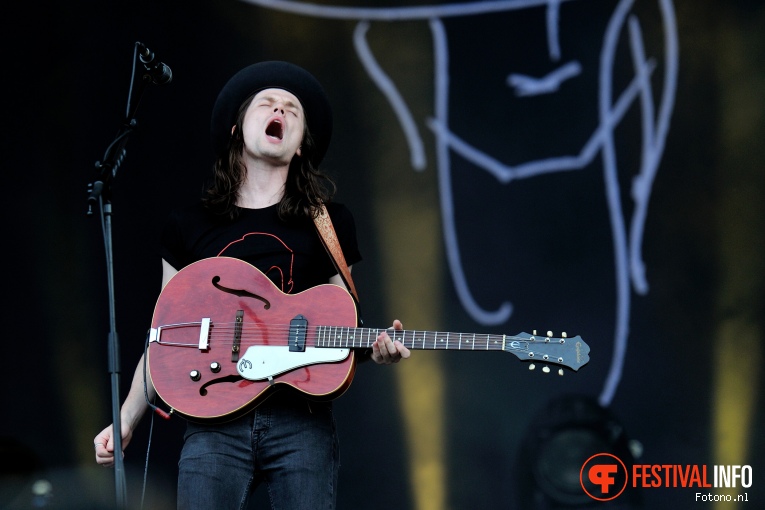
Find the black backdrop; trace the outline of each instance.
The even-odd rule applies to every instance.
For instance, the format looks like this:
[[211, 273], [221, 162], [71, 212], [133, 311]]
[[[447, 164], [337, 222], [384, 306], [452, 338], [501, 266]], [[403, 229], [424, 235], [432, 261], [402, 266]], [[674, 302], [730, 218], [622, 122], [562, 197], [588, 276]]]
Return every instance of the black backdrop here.
[[[367, 325], [384, 327], [396, 316], [409, 328], [510, 334], [537, 329], [582, 336], [592, 349], [590, 364], [561, 378], [531, 372], [506, 354], [421, 352], [397, 367], [361, 366], [352, 387], [335, 405], [343, 445], [339, 508], [550, 508], [545, 489], [570, 504], [590, 502], [576, 493], [578, 472], [563, 469], [589, 451], [579, 435], [555, 443], [553, 434], [567, 418], [589, 416], [587, 404], [601, 400], [613, 448], [643, 464], [752, 465], [752, 486], [715, 492], [747, 495], [745, 508], [763, 501], [762, 469], [763, 197], [763, 3], [593, 1], [504, 3], [494, 12], [464, 12], [479, 3], [445, 3], [463, 11], [400, 11], [407, 2], [341, 2], [376, 9], [294, 13], [238, 0], [20, 3], [4, 15], [4, 117], [3, 128], [5, 256], [2, 495], [7, 507], [109, 507], [114, 498], [112, 470], [94, 468], [92, 438], [110, 419], [107, 361], [108, 305], [103, 239], [98, 216], [87, 217], [86, 185], [124, 118], [135, 41], [146, 43], [174, 72], [172, 84], [147, 88], [137, 112], [138, 124], [112, 190], [117, 330], [121, 341], [122, 395], [126, 393], [159, 289], [158, 234], [168, 211], [197, 197], [209, 169], [209, 113], [218, 90], [231, 74], [251, 61], [289, 59], [311, 70], [324, 83], [335, 108], [336, 129], [325, 166], [340, 184], [338, 198], [355, 212], [364, 261], [354, 271]], [[147, 449], [151, 440], [144, 507], [172, 508], [182, 419], [142, 423], [125, 456], [131, 507], [140, 506]], [[418, 136], [406, 138], [401, 118], [363, 63], [353, 41], [370, 19], [364, 41], [402, 101]], [[638, 491], [645, 508], [713, 507], [695, 500], [696, 489], [664, 487]], [[649, 86], [635, 91], [611, 126], [601, 110], [636, 82], [636, 61], [645, 64]], [[524, 90], [507, 77], [560, 77]], [[676, 82], [667, 53], [674, 25], [678, 42]], [[31, 485], [44, 478], [53, 490], [34, 499]], [[662, 104], [669, 104], [667, 136], [660, 132]], [[540, 488], [540, 470], [552, 470], [552, 482]], [[464, 150], [438, 126], [456, 135], [469, 149]], [[491, 316], [511, 301], [512, 314]], [[626, 495], [613, 505], [639, 505]], [[671, 6], [672, 20], [659, 7]]]

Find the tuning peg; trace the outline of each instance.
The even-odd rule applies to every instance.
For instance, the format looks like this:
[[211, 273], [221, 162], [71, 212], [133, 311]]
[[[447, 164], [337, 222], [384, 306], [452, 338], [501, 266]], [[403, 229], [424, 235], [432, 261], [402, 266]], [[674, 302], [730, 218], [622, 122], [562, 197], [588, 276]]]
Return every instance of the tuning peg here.
[[532, 363], [530, 364], [529, 365], [529, 370], [533, 370], [535, 369], [535, 365], [536, 364]]
[[567, 334], [566, 332], [562, 332], [561, 336], [564, 338], [567, 338]]
[[558, 371], [558, 375], [561, 376], [565, 375], [564, 374], [564, 371], [561, 367]]
[[549, 373], [550, 371], [550, 370], [549, 366], [544, 366], [542, 369], [543, 372], [545, 373]]
[[537, 334], [537, 330], [535, 329], [533, 330], [532, 331], [532, 335], [536, 336]]
[[550, 337], [554, 336], [553, 335], [552, 331], [547, 330], [549, 331], [547, 331], [547, 336]]

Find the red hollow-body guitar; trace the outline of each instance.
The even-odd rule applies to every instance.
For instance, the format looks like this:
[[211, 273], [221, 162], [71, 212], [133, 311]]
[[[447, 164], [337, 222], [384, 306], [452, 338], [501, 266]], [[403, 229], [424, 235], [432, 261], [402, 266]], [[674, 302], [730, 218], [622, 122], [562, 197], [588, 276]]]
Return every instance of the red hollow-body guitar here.
[[[147, 361], [150, 376], [158, 395], [175, 413], [194, 421], [221, 421], [230, 420], [256, 406], [276, 387], [290, 386], [315, 399], [332, 399], [341, 395], [350, 385], [355, 371], [355, 349], [367, 349], [375, 341], [380, 329], [357, 327], [357, 312], [353, 299], [345, 289], [331, 284], [321, 285], [293, 295], [283, 293], [257, 268], [239, 259], [216, 257], [198, 261], [179, 271], [162, 290], [156, 305], [149, 334]], [[505, 335], [419, 331], [389, 331], [389, 335], [411, 349], [511, 352], [523, 361], [540, 362], [548, 372], [551, 365], [577, 370], [589, 361], [589, 348], [580, 337], [564, 338], [532, 334]]]

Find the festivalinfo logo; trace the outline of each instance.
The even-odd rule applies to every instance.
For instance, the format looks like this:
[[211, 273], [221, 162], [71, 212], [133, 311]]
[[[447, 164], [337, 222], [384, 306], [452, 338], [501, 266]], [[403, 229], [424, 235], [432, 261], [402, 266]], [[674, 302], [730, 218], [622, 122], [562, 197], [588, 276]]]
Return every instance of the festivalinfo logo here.
[[598, 501], [609, 501], [617, 498], [629, 487], [637, 489], [668, 488], [687, 488], [696, 489], [695, 501], [749, 501], [747, 492], [735, 495], [727, 494], [716, 494], [706, 489], [750, 488], [752, 484], [753, 472], [750, 465], [715, 465], [633, 464], [630, 471], [622, 460], [610, 453], [599, 453], [592, 456], [584, 462], [580, 471], [580, 482], [583, 490], [591, 498]]

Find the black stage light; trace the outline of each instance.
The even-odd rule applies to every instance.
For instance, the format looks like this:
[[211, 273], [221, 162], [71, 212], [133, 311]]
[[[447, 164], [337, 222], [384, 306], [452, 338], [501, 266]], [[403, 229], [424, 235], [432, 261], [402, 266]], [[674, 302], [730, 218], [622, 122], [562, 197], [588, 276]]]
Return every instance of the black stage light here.
[[579, 395], [568, 395], [551, 400], [533, 419], [519, 449], [518, 470], [520, 508], [524, 510], [545, 510], [592, 507], [630, 509], [640, 508], [640, 493], [627, 486], [622, 494], [610, 501], [597, 501], [585, 492], [580, 477], [583, 465], [594, 455], [606, 453], [619, 458], [629, 473], [634, 460], [630, 443], [623, 426], [610, 410], [602, 407], [592, 398]]

